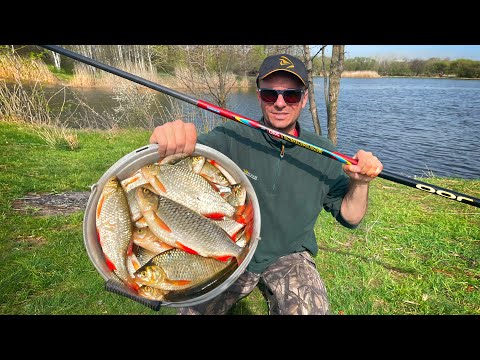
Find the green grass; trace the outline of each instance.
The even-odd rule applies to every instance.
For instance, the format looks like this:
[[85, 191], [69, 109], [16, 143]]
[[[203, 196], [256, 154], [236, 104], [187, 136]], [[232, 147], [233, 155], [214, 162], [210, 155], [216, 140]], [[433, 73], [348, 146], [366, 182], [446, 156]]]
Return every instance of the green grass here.
[[[354, 231], [344, 228], [326, 213], [320, 214], [316, 227], [319, 251], [316, 257], [317, 266], [327, 286], [333, 314], [480, 314], [480, 209], [449, 200], [379, 178], [372, 183], [369, 211], [360, 227]], [[89, 259], [84, 245], [82, 231], [83, 211], [53, 216], [38, 216], [38, 209], [31, 207], [26, 214], [13, 209], [13, 202], [29, 193], [61, 193], [67, 191], [87, 191], [113, 163], [130, 152], [148, 143], [150, 132], [139, 130], [122, 130], [117, 132], [77, 131], [80, 148], [74, 151], [50, 148], [31, 128], [22, 125], [0, 122], [0, 273], [0, 314], [135, 314], [156, 315], [175, 314], [175, 308], [165, 307], [154, 311], [139, 303], [104, 290], [104, 281]], [[480, 180], [470, 180], [427, 178], [426, 182], [479, 198]], [[259, 290], [255, 289], [248, 297], [241, 300], [229, 313], [236, 315], [267, 313], [267, 306]]]
[[48, 68], [57, 78], [58, 79], [64, 81], [69, 81], [73, 79], [74, 77], [74, 75], [70, 73], [68, 73], [63, 69], [59, 70], [53, 65], [49, 65]]
[[[318, 268], [328, 287], [333, 313], [357, 314], [480, 314], [480, 212], [478, 208], [462, 204], [378, 178], [371, 186], [369, 211], [360, 227], [353, 231], [341, 227], [325, 214], [321, 214], [317, 222], [316, 231], [320, 251], [317, 257]], [[461, 180], [430, 178], [423, 181], [477, 197], [480, 180]]]

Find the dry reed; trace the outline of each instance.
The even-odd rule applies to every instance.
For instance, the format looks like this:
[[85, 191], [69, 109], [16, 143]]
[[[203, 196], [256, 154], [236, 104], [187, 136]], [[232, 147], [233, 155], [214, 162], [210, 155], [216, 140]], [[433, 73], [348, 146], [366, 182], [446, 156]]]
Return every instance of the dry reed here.
[[[113, 88], [121, 84], [129, 84], [131, 81], [105, 71], [99, 70], [87, 65], [80, 63], [76, 63], [74, 66], [74, 75], [73, 79], [69, 81], [69, 85], [73, 87], [106, 87]], [[158, 83], [163, 79], [158, 74], [141, 68], [141, 67], [130, 62], [128, 62], [122, 66], [118, 66], [119, 69], [142, 78]]]
[[0, 80], [0, 120], [12, 122], [21, 122], [31, 127], [32, 131], [47, 143], [51, 148], [64, 148], [74, 150], [78, 148], [79, 144], [76, 132], [60, 123], [60, 117], [63, 110], [63, 105], [57, 114], [53, 114], [49, 107], [49, 101], [63, 90], [63, 104], [65, 103], [65, 88], [58, 91], [48, 99], [46, 98], [42, 88], [36, 81], [28, 90], [23, 84], [20, 79], [16, 78], [13, 85], [8, 86], [5, 80]]
[[50, 72], [47, 65], [41, 59], [33, 59], [22, 57], [14, 53], [7, 53], [0, 56], [0, 79], [4, 79], [10, 81], [14, 81], [18, 80], [23, 81], [38, 81], [50, 84], [58, 83], [58, 79]]
[[377, 71], [343, 71], [341, 76], [343, 77], [341, 78], [379, 78], [381, 77], [378, 73]]

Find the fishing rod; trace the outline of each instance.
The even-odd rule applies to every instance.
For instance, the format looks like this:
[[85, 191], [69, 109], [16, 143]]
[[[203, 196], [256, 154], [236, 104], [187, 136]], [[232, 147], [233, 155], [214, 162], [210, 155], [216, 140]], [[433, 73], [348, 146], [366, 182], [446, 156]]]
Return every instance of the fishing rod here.
[[[196, 99], [148, 80], [87, 57], [56, 45], [39, 45], [42, 47], [108, 72], [160, 92], [176, 98], [201, 108], [242, 124], [268, 133], [276, 137], [318, 153], [348, 165], [352, 164], [356, 166], [357, 160], [337, 152], [327, 150], [288, 134], [271, 128], [257, 121], [242, 116], [226, 109], [221, 108], [215, 105], [200, 99]], [[414, 188], [449, 199], [477, 207], [480, 207], [480, 199], [451, 190], [390, 172], [382, 170], [378, 176], [387, 180]]]

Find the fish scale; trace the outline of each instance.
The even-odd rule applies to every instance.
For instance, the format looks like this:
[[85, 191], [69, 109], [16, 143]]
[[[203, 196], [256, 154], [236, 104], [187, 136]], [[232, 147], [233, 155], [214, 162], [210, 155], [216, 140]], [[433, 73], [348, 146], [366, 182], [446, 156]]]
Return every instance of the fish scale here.
[[[207, 217], [220, 217], [225, 216], [232, 217], [235, 213], [235, 207], [228, 203], [210, 184], [207, 180], [200, 175], [193, 172], [189, 166], [183, 166], [178, 163], [174, 165], [166, 164], [160, 165], [156, 164], [148, 165], [142, 168], [143, 173], [158, 193], [187, 207]], [[159, 186], [153, 184], [158, 180], [165, 190], [159, 190]]]
[[135, 284], [130, 276], [127, 266], [127, 254], [131, 248], [132, 234], [132, 224], [128, 201], [127, 197], [118, 179], [114, 175], [108, 179], [103, 188], [97, 205], [96, 222], [96, 226], [102, 251], [107, 259], [107, 264], [114, 271], [117, 276], [131, 287], [137, 290], [138, 286]]
[[237, 259], [239, 265], [243, 259], [242, 251], [243, 249], [234, 243], [226, 232], [212, 220], [206, 218], [185, 206], [166, 197], [156, 194], [145, 188], [138, 188], [136, 191], [137, 201], [150, 230], [159, 238], [166, 243], [177, 248], [181, 248], [185, 250], [194, 252], [202, 256], [225, 260], [232, 256]]

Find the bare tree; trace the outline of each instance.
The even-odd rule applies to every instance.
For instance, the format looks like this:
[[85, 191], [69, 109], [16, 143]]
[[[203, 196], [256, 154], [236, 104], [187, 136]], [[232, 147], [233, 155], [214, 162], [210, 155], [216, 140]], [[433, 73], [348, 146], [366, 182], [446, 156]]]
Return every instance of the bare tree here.
[[304, 53], [304, 61], [306, 65], [308, 78], [308, 86], [309, 106], [315, 131], [318, 135], [322, 135], [321, 127], [320, 124], [316, 105], [314, 88], [313, 79], [313, 67], [312, 63], [313, 59], [311, 58], [309, 45], [303, 45]]
[[236, 82], [236, 77], [231, 70], [233, 67], [238, 56], [237, 48], [234, 46], [210, 45], [198, 45], [194, 46], [186, 46], [181, 48], [182, 56], [185, 60], [182, 65], [175, 69], [175, 75], [188, 90], [200, 98], [202, 93], [207, 93], [219, 107], [226, 108], [229, 95]]
[[53, 51], [51, 51], [52, 56], [54, 61], [54, 65], [55, 67], [59, 72], [61, 69], [61, 61], [60, 54], [57, 53]]
[[326, 46], [324, 46], [321, 48], [322, 58], [322, 73], [324, 81], [324, 95], [327, 112], [327, 120], [328, 118], [328, 105], [329, 101], [328, 94], [328, 75], [327, 75], [325, 51]]
[[328, 137], [336, 146], [337, 142], [337, 121], [338, 99], [340, 88], [341, 75], [343, 71], [344, 57], [345, 45], [332, 45], [332, 55], [330, 67], [330, 72], [328, 82], [329, 82], [328, 101], [326, 105], [327, 111], [327, 121]]

